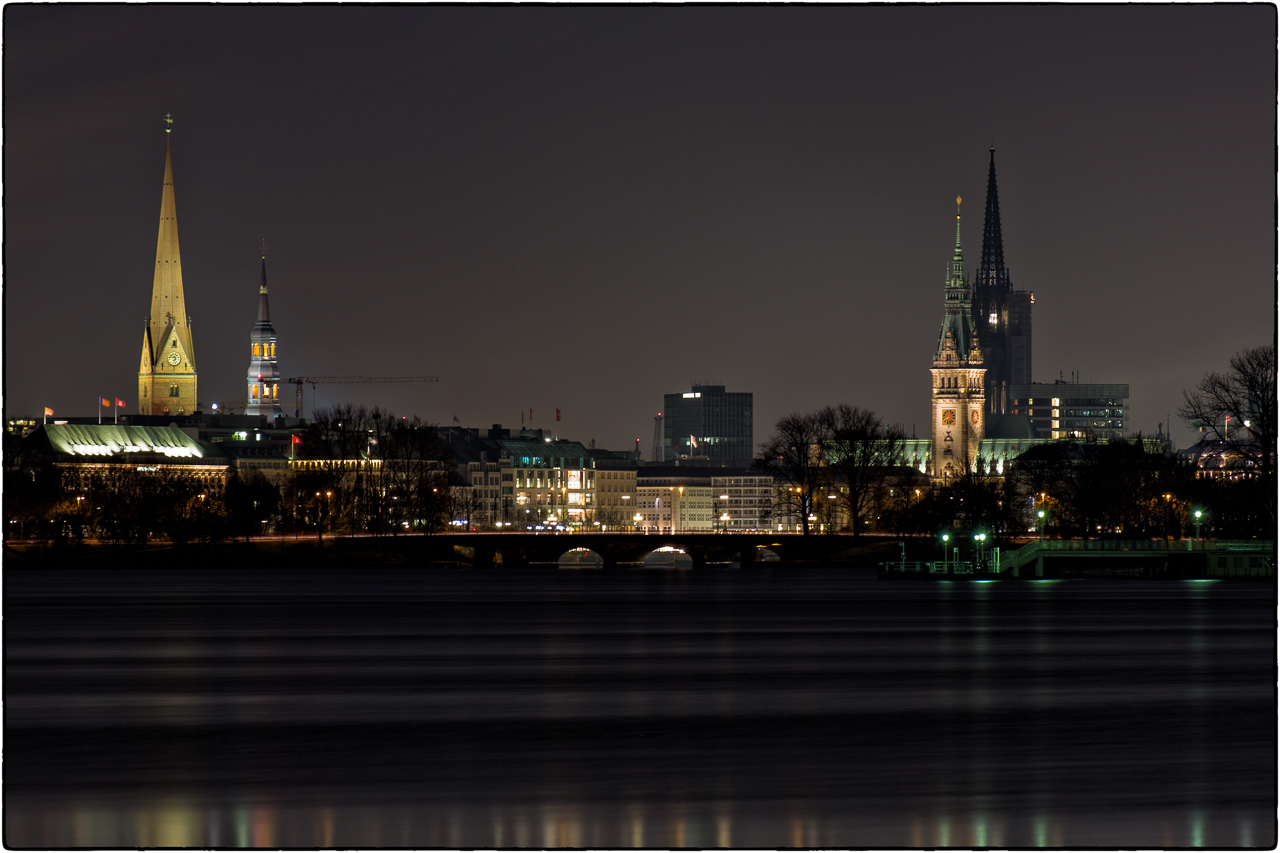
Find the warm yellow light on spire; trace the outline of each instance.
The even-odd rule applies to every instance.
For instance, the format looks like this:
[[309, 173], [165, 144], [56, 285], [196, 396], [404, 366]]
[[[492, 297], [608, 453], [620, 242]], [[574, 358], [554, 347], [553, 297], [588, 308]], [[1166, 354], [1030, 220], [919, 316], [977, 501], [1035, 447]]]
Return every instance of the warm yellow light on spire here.
[[166, 133], [171, 133], [171, 126], [173, 122], [170, 114], [167, 113], [165, 119], [167, 125], [166, 129]]

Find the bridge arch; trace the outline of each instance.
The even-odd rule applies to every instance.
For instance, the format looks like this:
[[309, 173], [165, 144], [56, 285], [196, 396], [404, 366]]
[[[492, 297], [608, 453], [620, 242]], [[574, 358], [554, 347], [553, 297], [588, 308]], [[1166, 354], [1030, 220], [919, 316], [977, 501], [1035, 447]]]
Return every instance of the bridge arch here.
[[570, 549], [561, 554], [556, 562], [560, 568], [577, 569], [604, 568], [606, 561], [605, 556], [590, 548], [578, 546]]
[[643, 555], [642, 561], [645, 568], [659, 568], [690, 569], [694, 567], [694, 558], [687, 550], [675, 545], [664, 545], [653, 549]]

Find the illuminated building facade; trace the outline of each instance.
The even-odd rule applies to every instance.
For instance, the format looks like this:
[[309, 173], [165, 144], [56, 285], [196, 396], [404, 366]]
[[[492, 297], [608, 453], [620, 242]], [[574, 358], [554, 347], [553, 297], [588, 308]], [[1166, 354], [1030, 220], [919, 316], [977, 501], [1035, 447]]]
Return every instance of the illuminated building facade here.
[[166, 154], [159, 228], [150, 312], [145, 325], [138, 381], [139, 415], [190, 415], [197, 410], [197, 376], [190, 317], [186, 314], [180, 256], [168, 127], [166, 133]]
[[663, 424], [663, 461], [705, 458], [713, 465], [748, 466], [754, 455], [753, 420], [753, 394], [749, 392], [726, 392], [723, 384], [694, 384], [689, 392], [664, 395]]
[[957, 221], [954, 253], [944, 292], [944, 315], [932, 369], [932, 475], [937, 478], [952, 478], [967, 470], [972, 470], [979, 456], [979, 446], [985, 434], [986, 420], [984, 359], [973, 327], [969, 283], [964, 273], [960, 231], [959, 198], [957, 198]]
[[671, 533], [682, 531], [709, 531], [714, 529], [714, 510], [711, 486], [667, 486], [637, 485], [637, 492], [639, 521], [635, 522], [638, 529], [648, 532]]
[[716, 529], [742, 531], [760, 529], [770, 529], [771, 523], [774, 486], [772, 477], [747, 469], [714, 469], [711, 480]]
[[279, 389], [279, 373], [276, 351], [276, 335], [269, 316], [268, 291], [264, 255], [262, 263], [259, 305], [257, 321], [250, 335], [251, 361], [247, 377], [246, 415], [266, 415], [274, 419], [280, 417], [282, 413], [278, 397]]
[[1032, 307], [1035, 297], [1031, 292], [1013, 290], [1008, 269], [1005, 264], [993, 145], [990, 150], [990, 158], [981, 261], [976, 277], [972, 281], [971, 320], [986, 369], [984, 391], [987, 412], [998, 415], [1010, 412], [1010, 387], [1032, 383]]

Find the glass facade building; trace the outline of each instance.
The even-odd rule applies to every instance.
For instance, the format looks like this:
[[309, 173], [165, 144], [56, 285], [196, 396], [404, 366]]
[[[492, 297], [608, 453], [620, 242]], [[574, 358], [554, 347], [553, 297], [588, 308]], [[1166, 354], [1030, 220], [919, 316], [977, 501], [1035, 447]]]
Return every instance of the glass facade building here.
[[754, 454], [753, 413], [753, 394], [749, 392], [726, 392], [724, 385], [694, 384], [689, 392], [664, 395], [663, 424], [663, 461], [706, 459], [713, 465], [748, 466]]

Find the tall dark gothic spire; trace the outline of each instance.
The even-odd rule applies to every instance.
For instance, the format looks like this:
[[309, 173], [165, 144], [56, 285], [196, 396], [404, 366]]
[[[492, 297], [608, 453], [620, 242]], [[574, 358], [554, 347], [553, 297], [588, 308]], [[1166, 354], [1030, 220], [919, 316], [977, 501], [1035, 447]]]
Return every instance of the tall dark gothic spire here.
[[994, 157], [994, 145], [990, 150], [990, 158], [981, 261], [975, 284], [977, 289], [1000, 292], [1007, 292], [1011, 290], [1010, 276], [1004, 262], [1002, 235]]

